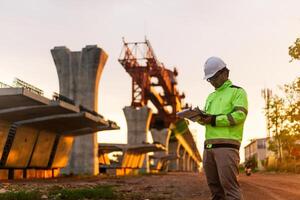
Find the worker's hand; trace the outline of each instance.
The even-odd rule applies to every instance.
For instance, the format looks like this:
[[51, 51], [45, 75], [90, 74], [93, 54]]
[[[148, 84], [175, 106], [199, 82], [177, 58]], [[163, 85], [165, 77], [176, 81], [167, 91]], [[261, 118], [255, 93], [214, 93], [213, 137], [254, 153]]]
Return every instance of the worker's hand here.
[[204, 124], [211, 124], [212, 122], [212, 115], [207, 115], [209, 116], [202, 117], [199, 119], [199, 123]]

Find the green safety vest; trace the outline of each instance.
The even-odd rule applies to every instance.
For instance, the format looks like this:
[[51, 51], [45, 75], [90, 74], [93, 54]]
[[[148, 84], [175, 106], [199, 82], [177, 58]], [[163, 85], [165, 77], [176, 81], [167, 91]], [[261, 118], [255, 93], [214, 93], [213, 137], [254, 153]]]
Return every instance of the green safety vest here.
[[232, 139], [241, 142], [242, 140], [244, 123], [248, 112], [248, 106], [247, 95], [244, 89], [233, 85], [231, 81], [227, 80], [222, 86], [218, 88], [212, 93], [208, 97], [206, 101], [205, 109], [205, 113], [213, 115], [213, 119], [211, 124], [206, 124], [206, 131], [205, 136], [206, 140], [211, 139]]

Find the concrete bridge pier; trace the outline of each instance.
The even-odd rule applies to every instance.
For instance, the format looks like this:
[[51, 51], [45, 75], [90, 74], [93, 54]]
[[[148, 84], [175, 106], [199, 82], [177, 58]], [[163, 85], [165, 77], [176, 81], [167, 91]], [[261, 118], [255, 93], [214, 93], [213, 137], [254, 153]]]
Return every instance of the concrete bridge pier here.
[[199, 166], [198, 165], [194, 160], [193, 165], [193, 172], [199, 172]]
[[187, 163], [186, 161], [187, 165], [187, 171], [190, 172], [191, 172], [191, 160], [192, 160], [190, 155], [188, 155], [187, 158]]
[[[103, 50], [95, 45], [90, 45], [82, 49], [82, 51], [74, 52], [65, 47], [55, 47], [51, 51], [57, 70], [59, 81], [59, 93], [64, 96], [72, 100], [74, 100], [75, 104], [80, 104], [91, 110], [97, 111], [99, 81], [108, 56]], [[67, 167], [61, 172], [67, 174], [75, 174], [77, 175], [82, 174], [95, 175], [99, 173], [98, 160], [98, 154], [97, 133], [92, 133], [88, 135], [75, 137], [70, 158]]]
[[194, 166], [194, 170], [195, 172], [199, 172], [199, 166], [195, 161]]
[[[128, 106], [123, 109], [126, 118], [127, 124], [128, 133], [127, 138], [127, 144], [130, 145], [134, 145], [139, 144], [148, 143], [147, 135], [148, 135], [151, 120], [152, 114], [152, 113], [151, 109], [146, 106], [140, 108], [136, 108], [129, 106]], [[142, 169], [141, 170], [145, 172], [149, 172], [150, 170], [149, 162], [149, 158], [148, 154], [145, 154], [145, 156]]]
[[195, 168], [194, 164], [195, 164], [193, 159], [191, 159], [190, 164], [191, 170], [190, 168], [191, 172], [195, 172]]
[[195, 172], [195, 163], [193, 159], [191, 159], [191, 172]]
[[185, 149], [183, 156], [183, 170], [184, 172], [188, 171], [188, 153]]
[[[166, 150], [167, 151], [158, 152], [154, 152], [154, 156], [160, 158], [158, 157], [162, 157], [168, 155], [169, 143], [170, 136], [171, 134], [171, 130], [167, 128], [160, 130], [155, 129], [151, 129], [152, 139], [153, 137], [153, 143], [159, 143], [165, 146]], [[159, 159], [155, 159], [154, 165], [157, 166], [157, 164], [159, 161]], [[168, 171], [168, 165], [165, 170], [166, 171]]]
[[191, 171], [194, 172], [199, 172], [198, 166], [199, 167], [196, 161], [192, 159], [191, 162], [192, 160], [191, 165]]
[[[189, 129], [188, 124], [186, 120], [177, 120], [173, 125], [172, 123], [170, 127], [172, 131], [173, 131], [176, 138], [179, 142], [182, 147], [180, 147], [180, 149], [184, 149], [186, 152], [189, 157], [190, 155], [192, 159], [199, 164], [200, 164], [201, 160], [202, 160], [192, 134]], [[182, 150], [179, 150], [181, 159], [180, 160], [187, 162], [186, 160], [188, 159], [186, 155], [185, 157], [182, 152]], [[185, 171], [187, 168], [187, 167], [183, 167]]]
[[180, 145], [178, 141], [179, 140], [170, 140], [168, 147], [169, 155], [175, 156], [174, 157], [174, 159], [171, 159], [168, 166], [168, 170], [171, 171], [179, 171], [179, 149]]
[[185, 171], [185, 156], [186, 152], [182, 145], [180, 145], [179, 150], [179, 171]]

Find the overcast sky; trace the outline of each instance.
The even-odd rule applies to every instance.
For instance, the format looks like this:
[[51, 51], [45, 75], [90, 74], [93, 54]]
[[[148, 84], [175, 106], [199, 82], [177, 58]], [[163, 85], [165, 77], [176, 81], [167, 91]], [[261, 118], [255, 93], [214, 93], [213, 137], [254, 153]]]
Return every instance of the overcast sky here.
[[[108, 53], [109, 57], [100, 81], [99, 112], [108, 118], [117, 122], [121, 127], [120, 131], [101, 133], [99, 138], [100, 142], [126, 142], [126, 122], [121, 108], [131, 104], [131, 78], [117, 61], [122, 47], [122, 36], [128, 41], [142, 41], [146, 35], [149, 39], [159, 60], [170, 68], [177, 67], [179, 72], [178, 81], [178, 89], [186, 93], [186, 102], [203, 107], [207, 96], [213, 89], [208, 83], [203, 80], [203, 65], [206, 59], [211, 56], [219, 56], [226, 62], [231, 72], [231, 79], [235, 85], [245, 88], [249, 97], [249, 115], [245, 125], [244, 140], [243, 144], [248, 143], [250, 138], [265, 137], [266, 133], [263, 112], [264, 103], [260, 93], [261, 89], [265, 87], [274, 88], [278, 85], [291, 82], [300, 74], [300, 63], [296, 61], [289, 64], [288, 48], [300, 34], [300, 0], [217, 0], [79, 0], [28, 0], [24, 1], [10, 0], [0, 0], [0, 81], [10, 84], [15, 76], [44, 90], [47, 96], [51, 95], [53, 91], [58, 91], [58, 80], [54, 63], [49, 50], [55, 46], [66, 46], [73, 51], [80, 51], [85, 45], [96, 44]], [[193, 125], [192, 129], [198, 130], [198, 137], [199, 145], [203, 143], [203, 129], [197, 125]]]

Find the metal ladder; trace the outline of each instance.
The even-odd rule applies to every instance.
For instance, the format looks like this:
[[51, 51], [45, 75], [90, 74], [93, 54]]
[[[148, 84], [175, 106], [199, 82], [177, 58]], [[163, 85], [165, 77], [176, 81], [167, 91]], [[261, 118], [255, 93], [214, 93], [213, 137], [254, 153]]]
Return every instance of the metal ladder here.
[[16, 133], [18, 125], [14, 123], [10, 126], [10, 127], [7, 138], [4, 148], [0, 162], [0, 166], [5, 166], [8, 156], [14, 140]]

